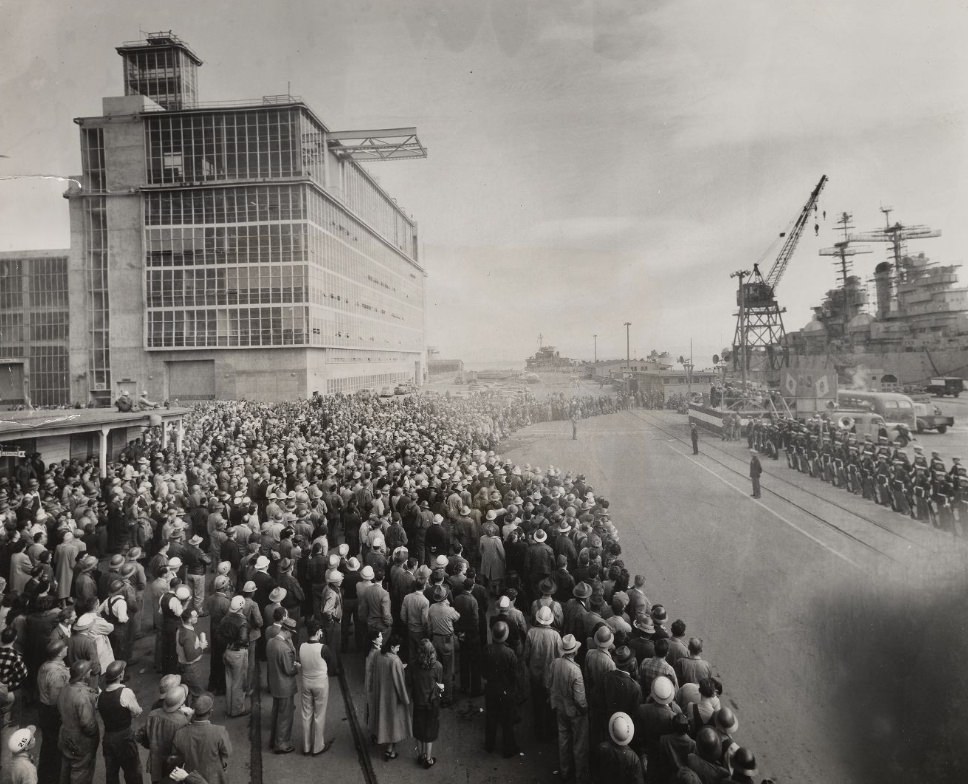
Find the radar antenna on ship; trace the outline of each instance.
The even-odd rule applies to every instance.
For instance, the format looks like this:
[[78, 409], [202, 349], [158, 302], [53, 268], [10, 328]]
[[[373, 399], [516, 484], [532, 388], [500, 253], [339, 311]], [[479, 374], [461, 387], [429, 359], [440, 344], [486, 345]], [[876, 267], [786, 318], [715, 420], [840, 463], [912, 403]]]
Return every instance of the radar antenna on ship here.
[[823, 256], [835, 256], [834, 267], [838, 268], [841, 275], [843, 296], [842, 329], [843, 336], [847, 336], [849, 322], [859, 309], [860, 299], [855, 303], [851, 302], [851, 278], [848, 274], [853, 265], [852, 256], [869, 253], [872, 251], [859, 249], [850, 246], [857, 240], [848, 233], [855, 227], [850, 223], [852, 215], [843, 211], [837, 222], [843, 234], [843, 239], [836, 243], [833, 247], [821, 249], [818, 253]]
[[875, 287], [878, 291], [878, 318], [882, 318], [899, 306], [899, 287], [908, 280], [907, 247], [905, 243], [909, 240], [941, 237], [941, 231], [922, 225], [905, 225], [897, 221], [892, 225], [890, 219], [893, 208], [881, 206], [880, 210], [885, 216], [885, 227], [868, 232], [863, 232], [849, 237], [852, 241], [888, 243], [888, 260], [891, 268], [889, 277], [885, 274], [883, 279], [889, 290], [880, 292], [880, 285], [877, 281], [882, 267], [886, 270], [886, 263], [875, 270]]

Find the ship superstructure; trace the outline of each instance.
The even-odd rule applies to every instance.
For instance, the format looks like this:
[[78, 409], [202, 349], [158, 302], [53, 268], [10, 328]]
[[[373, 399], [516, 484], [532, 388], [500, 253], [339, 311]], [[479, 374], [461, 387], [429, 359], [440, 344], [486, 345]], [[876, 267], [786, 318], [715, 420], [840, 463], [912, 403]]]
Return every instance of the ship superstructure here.
[[957, 271], [960, 265], [932, 262], [922, 251], [915, 255], [907, 253], [906, 240], [939, 237], [941, 232], [921, 226], [909, 226], [889, 221], [890, 210], [884, 209], [888, 219], [885, 228], [849, 237], [849, 242], [889, 242], [889, 258], [877, 264], [867, 286], [855, 275], [845, 276], [839, 287], [829, 290], [821, 304], [814, 308], [814, 317], [805, 327], [786, 336], [791, 367], [809, 368], [834, 367], [844, 376], [861, 367], [901, 385], [919, 385], [932, 376], [963, 376], [968, 374], [968, 287], [960, 286]]

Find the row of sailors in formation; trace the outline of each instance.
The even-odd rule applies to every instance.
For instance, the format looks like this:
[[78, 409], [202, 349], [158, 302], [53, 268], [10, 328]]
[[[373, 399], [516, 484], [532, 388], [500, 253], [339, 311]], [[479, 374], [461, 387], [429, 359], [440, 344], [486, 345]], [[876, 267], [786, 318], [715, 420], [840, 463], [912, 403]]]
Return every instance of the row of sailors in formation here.
[[800, 423], [794, 420], [782, 419], [776, 423], [766, 420], [754, 422], [747, 435], [750, 447], [776, 460], [783, 452], [790, 468], [823, 480], [925, 523], [958, 534], [966, 532], [962, 522], [968, 522], [968, 471], [959, 457], [952, 458], [952, 466], [949, 470], [937, 451], [932, 451], [929, 459], [920, 445], [913, 445], [914, 457], [882, 434], [876, 441], [869, 434], [862, 438], [844, 429], [829, 429], [819, 421]]

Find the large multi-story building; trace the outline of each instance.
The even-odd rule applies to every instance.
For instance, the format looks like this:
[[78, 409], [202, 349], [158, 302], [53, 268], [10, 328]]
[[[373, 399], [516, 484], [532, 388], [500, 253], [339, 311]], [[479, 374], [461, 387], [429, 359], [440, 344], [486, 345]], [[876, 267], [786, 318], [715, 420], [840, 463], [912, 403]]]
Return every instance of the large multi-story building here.
[[416, 224], [360, 165], [347, 139], [364, 139], [366, 132], [334, 134], [295, 96], [274, 96], [255, 101], [206, 104], [197, 101], [197, 70], [202, 62], [183, 41], [170, 34], [155, 34], [117, 48], [123, 63], [125, 96], [104, 99], [102, 115], [79, 118], [83, 175], [68, 192], [71, 218], [70, 299], [75, 320], [70, 332], [72, 398], [110, 400], [123, 388], [145, 390], [152, 398], [184, 401], [215, 398], [282, 399], [387, 386], [403, 380], [422, 381], [424, 360], [424, 271], [419, 262]]
[[70, 404], [69, 351], [68, 250], [0, 251], [0, 405], [5, 407], [22, 405], [45, 406], [61, 406]]

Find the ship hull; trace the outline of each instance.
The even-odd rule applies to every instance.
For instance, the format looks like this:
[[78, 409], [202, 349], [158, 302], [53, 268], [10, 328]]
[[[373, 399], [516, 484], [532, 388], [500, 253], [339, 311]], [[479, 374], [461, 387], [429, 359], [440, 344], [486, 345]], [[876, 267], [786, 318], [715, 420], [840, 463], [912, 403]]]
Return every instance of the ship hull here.
[[830, 351], [820, 354], [790, 354], [790, 369], [817, 370], [836, 368], [841, 374], [862, 368], [873, 373], [895, 376], [898, 383], [906, 385], [923, 385], [933, 376], [955, 376], [965, 378], [968, 374], [968, 344], [965, 348], [920, 349], [900, 352], [894, 351], [881, 352], [873, 350]]

